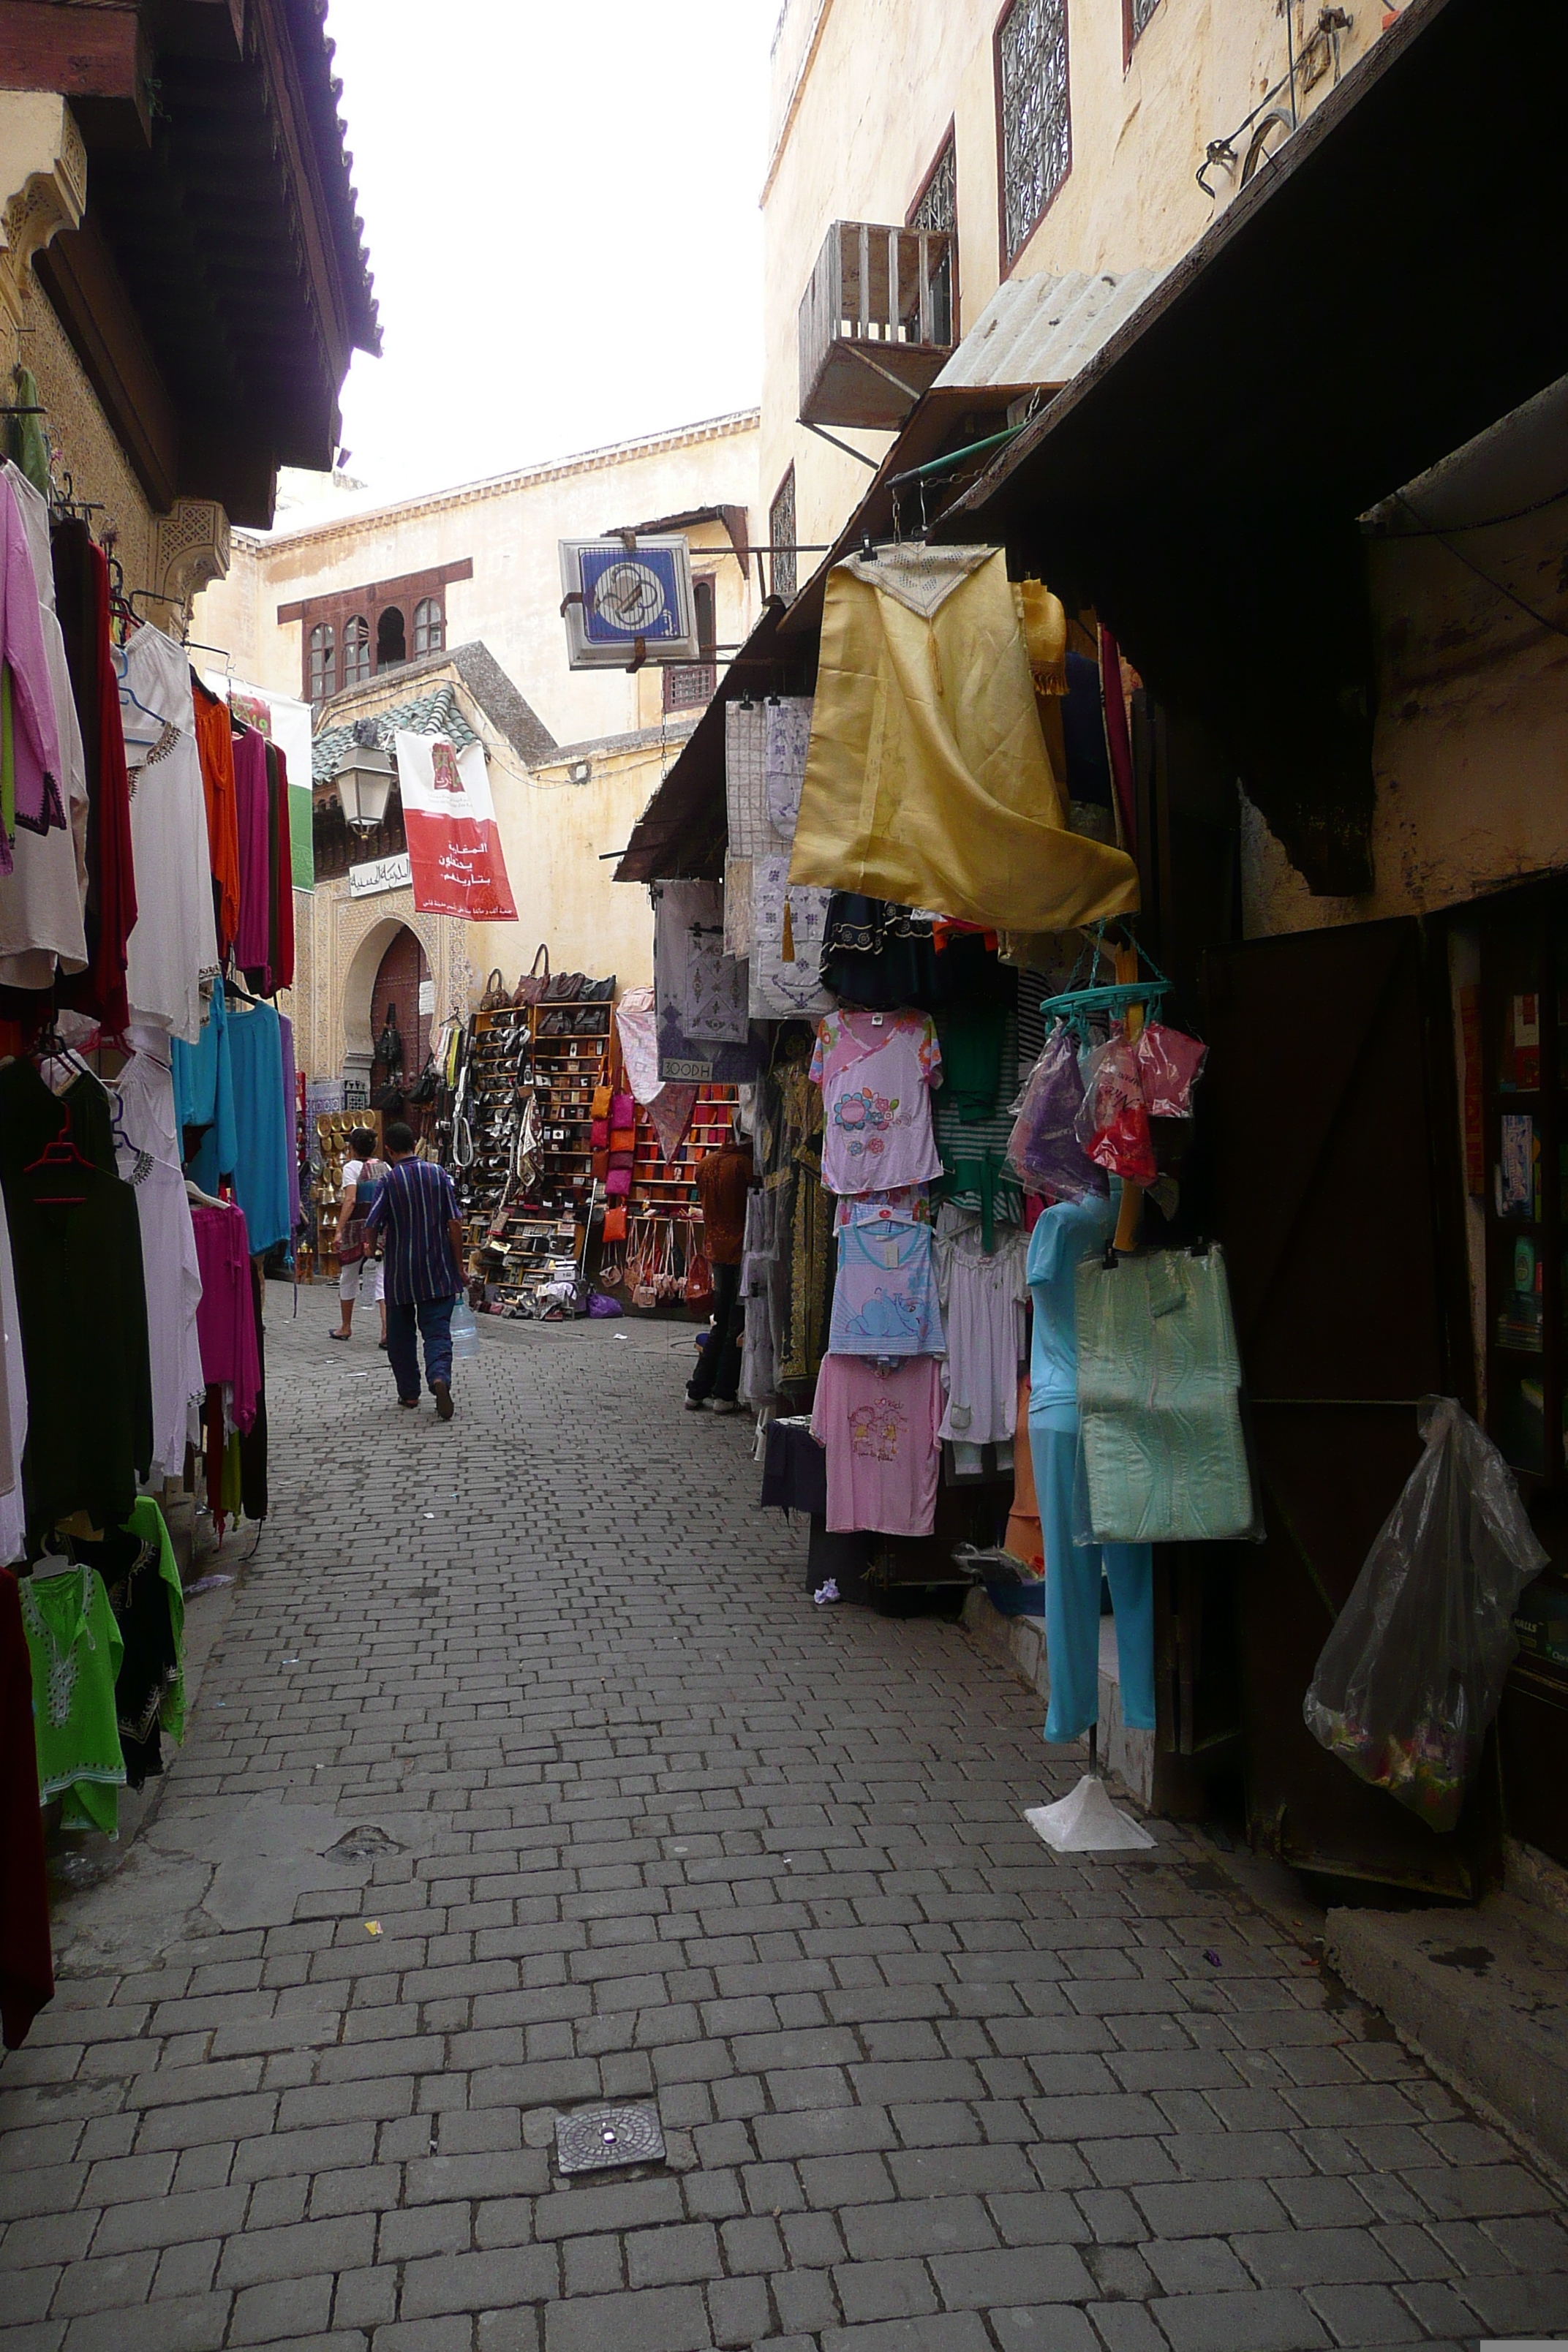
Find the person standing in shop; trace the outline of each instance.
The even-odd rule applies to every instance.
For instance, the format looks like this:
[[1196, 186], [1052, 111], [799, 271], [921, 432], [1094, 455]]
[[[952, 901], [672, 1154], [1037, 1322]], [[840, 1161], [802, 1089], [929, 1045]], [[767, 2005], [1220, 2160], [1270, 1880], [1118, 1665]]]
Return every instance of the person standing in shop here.
[[453, 1418], [451, 1321], [460, 1287], [462, 1229], [452, 1180], [444, 1169], [416, 1157], [414, 1132], [405, 1121], [393, 1119], [384, 1129], [384, 1150], [390, 1167], [365, 1224], [367, 1241], [384, 1231], [388, 1351], [402, 1408], [416, 1409], [419, 1402], [418, 1340], [423, 1342], [426, 1378], [442, 1421]]
[[700, 1161], [694, 1175], [703, 1215], [704, 1248], [713, 1276], [712, 1320], [695, 1371], [687, 1387], [686, 1406], [689, 1411], [712, 1410], [715, 1414], [734, 1414], [743, 1410], [738, 1399], [745, 1307], [740, 1291], [747, 1199], [754, 1167], [752, 1146], [742, 1132], [737, 1116], [729, 1140]]
[[339, 1213], [334, 1243], [339, 1260], [340, 1328], [328, 1337], [345, 1343], [351, 1339], [354, 1304], [364, 1300], [368, 1293], [380, 1308], [380, 1348], [387, 1349], [384, 1261], [379, 1252], [366, 1245], [363, 1228], [388, 1168], [375, 1157], [375, 1136], [370, 1129], [353, 1129], [349, 1139], [352, 1156], [343, 1166]]

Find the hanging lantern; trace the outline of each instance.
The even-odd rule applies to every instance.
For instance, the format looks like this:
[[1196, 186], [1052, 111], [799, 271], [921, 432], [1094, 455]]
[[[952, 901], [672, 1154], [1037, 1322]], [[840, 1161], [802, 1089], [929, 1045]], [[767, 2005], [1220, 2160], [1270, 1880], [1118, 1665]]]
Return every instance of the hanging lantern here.
[[355, 721], [353, 740], [344, 749], [332, 777], [348, 826], [358, 832], [375, 831], [384, 818], [392, 783], [393, 765], [391, 755], [377, 742], [374, 721]]

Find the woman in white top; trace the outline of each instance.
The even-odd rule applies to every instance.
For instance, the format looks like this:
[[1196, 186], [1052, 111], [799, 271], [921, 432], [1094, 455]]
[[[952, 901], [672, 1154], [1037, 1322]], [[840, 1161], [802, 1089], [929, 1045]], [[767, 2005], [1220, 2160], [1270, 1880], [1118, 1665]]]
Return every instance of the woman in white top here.
[[380, 1309], [382, 1349], [387, 1346], [384, 1264], [378, 1251], [367, 1254], [363, 1225], [373, 1203], [377, 1187], [389, 1171], [385, 1164], [374, 1157], [376, 1139], [373, 1129], [357, 1129], [349, 1136], [352, 1157], [343, 1167], [335, 1246], [339, 1259], [340, 1328], [329, 1335], [333, 1340], [350, 1340], [354, 1301], [365, 1298], [367, 1288]]

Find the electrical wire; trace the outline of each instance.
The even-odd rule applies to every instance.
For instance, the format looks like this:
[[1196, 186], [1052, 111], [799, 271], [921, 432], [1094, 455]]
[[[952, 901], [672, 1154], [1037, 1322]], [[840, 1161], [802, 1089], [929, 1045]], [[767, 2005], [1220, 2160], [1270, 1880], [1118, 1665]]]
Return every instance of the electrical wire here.
[[[1447, 535], [1488, 530], [1522, 520], [1568, 499], [1568, 486], [1561, 490], [1509, 512], [1475, 520], [1441, 527], [1426, 525], [1419, 530], [1384, 533], [1373, 531], [1371, 536], [1391, 540], [1415, 540], [1425, 538], [1442, 538]], [[1399, 502], [1420, 520], [1419, 511], [1409, 499], [1401, 497]]]
[[[1568, 628], [1538, 611], [1516, 593], [1481, 569], [1441, 530], [1426, 528], [1420, 535], [1436, 538], [1456, 559], [1485, 584], [1517, 607], [1550, 633], [1568, 639]], [[1394, 492], [1394, 498], [1419, 521], [1423, 520], [1418, 511], [1402, 492]]]

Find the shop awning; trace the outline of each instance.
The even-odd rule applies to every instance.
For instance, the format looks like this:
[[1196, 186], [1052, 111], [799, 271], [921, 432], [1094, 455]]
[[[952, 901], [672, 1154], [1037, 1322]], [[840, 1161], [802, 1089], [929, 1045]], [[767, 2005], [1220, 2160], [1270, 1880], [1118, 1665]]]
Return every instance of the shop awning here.
[[1413, 0], [1095, 358], [935, 525], [942, 539], [1005, 541], [1013, 562], [1098, 610], [1161, 698], [1198, 714], [1227, 747], [1252, 796], [1314, 891], [1355, 894], [1370, 887], [1371, 727], [1375, 673], [1359, 515], [1568, 370], [1568, 214], [1562, 202], [1561, 94], [1568, 77], [1568, 14], [1556, 0]]

